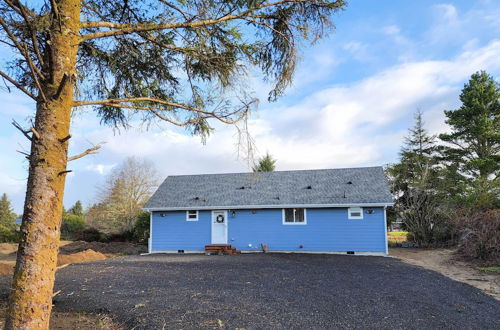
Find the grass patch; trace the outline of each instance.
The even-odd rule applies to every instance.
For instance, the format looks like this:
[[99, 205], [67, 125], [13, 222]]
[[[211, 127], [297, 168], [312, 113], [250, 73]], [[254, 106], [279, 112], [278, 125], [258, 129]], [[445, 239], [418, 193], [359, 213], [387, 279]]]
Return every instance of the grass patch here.
[[400, 232], [388, 232], [388, 236], [398, 237], [399, 236], [407, 236], [408, 232], [402, 231]]
[[478, 267], [477, 269], [482, 271], [491, 272], [495, 272], [500, 273], [500, 267], [496, 266], [492, 266], [494, 267]]
[[402, 242], [406, 242], [407, 240], [407, 236], [408, 232], [387, 232], [387, 235], [388, 243], [390, 247], [399, 247]]

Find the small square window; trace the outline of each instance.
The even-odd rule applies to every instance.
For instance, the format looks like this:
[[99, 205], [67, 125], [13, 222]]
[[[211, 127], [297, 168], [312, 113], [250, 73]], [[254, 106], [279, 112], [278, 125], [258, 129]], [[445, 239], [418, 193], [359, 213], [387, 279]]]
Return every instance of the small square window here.
[[358, 207], [348, 208], [348, 219], [363, 219], [363, 209]]
[[198, 221], [198, 211], [194, 210], [190, 210], [186, 212], [186, 221]]
[[306, 224], [306, 213], [305, 209], [301, 208], [286, 208], [288, 209], [283, 209], [283, 224]]

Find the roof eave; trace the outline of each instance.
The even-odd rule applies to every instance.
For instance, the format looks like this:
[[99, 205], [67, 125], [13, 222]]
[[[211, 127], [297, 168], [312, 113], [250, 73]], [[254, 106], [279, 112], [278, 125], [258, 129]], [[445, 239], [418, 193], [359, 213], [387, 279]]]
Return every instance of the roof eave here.
[[386, 203], [353, 203], [331, 204], [285, 204], [263, 205], [238, 205], [216, 206], [196, 206], [174, 207], [144, 207], [143, 210], [152, 212], [153, 211], [172, 211], [195, 210], [213, 210], [236, 209], [261, 209], [284, 208], [329, 208], [352, 207], [385, 207], [392, 206], [395, 204], [392, 202]]

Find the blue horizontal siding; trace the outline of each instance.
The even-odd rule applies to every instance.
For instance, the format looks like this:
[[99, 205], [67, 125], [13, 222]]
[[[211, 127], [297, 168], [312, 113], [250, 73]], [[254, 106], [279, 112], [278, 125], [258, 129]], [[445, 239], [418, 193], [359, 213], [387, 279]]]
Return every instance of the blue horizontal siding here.
[[364, 219], [354, 220], [348, 220], [347, 208], [327, 208], [323, 209], [307, 209], [307, 225], [282, 225], [282, 209], [273, 209], [257, 210], [255, 214], [248, 210], [236, 210], [236, 218], [231, 218], [229, 224], [229, 243], [241, 250], [259, 250], [261, 243], [267, 244], [270, 250], [303, 251], [346, 251], [369, 252], [385, 252], [385, 236], [384, 213], [383, 208], [370, 208], [375, 211], [369, 215], [364, 208]]
[[[241, 250], [260, 250], [260, 243], [267, 244], [270, 250], [298, 251], [328, 251], [385, 252], [385, 236], [384, 213], [383, 208], [369, 208], [375, 211], [371, 214], [365, 213], [368, 208], [364, 208], [364, 218], [359, 220], [348, 220], [347, 208], [323, 208], [319, 209], [307, 209], [307, 225], [282, 225], [282, 209], [259, 209], [254, 213], [250, 210], [234, 210], [236, 215], [232, 218], [232, 211], [228, 211], [228, 243]], [[187, 222], [184, 210], [174, 212], [164, 212], [166, 217], [160, 217], [158, 212], [153, 213], [153, 225], [152, 247], [153, 251], [166, 250], [203, 250], [205, 244], [211, 244], [211, 211], [199, 211], [199, 222]]]
[[[152, 251], [187, 250], [204, 250], [205, 244], [210, 244], [211, 236], [211, 211], [199, 211], [199, 217], [198, 221], [186, 221], [186, 211], [172, 211], [174, 212], [153, 212], [152, 223]], [[161, 217], [161, 213], [165, 214], [165, 217]]]

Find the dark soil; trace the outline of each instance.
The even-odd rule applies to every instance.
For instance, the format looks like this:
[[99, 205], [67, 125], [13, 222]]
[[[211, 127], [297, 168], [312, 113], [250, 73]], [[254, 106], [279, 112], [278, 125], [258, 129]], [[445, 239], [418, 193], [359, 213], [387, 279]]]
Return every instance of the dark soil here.
[[[122, 328], [111, 320], [108, 315], [104, 315], [81, 313], [73, 313], [55, 312], [51, 314], [50, 326], [49, 324], [50, 330], [63, 330], [74, 329], [97, 330], [121, 330]], [[3, 329], [6, 311], [6, 302], [0, 302], [0, 329]]]
[[[419, 329], [500, 329], [500, 302], [469, 285], [454, 281], [433, 271], [406, 264], [394, 258], [327, 255], [285, 254], [249, 254], [232, 256], [176, 255], [130, 256], [72, 265], [58, 271], [55, 290], [62, 290], [54, 299], [55, 312], [106, 313], [125, 328], [144, 329], [315, 329], [348, 328]], [[0, 280], [0, 299], [6, 298], [10, 278], [3, 276]]]

